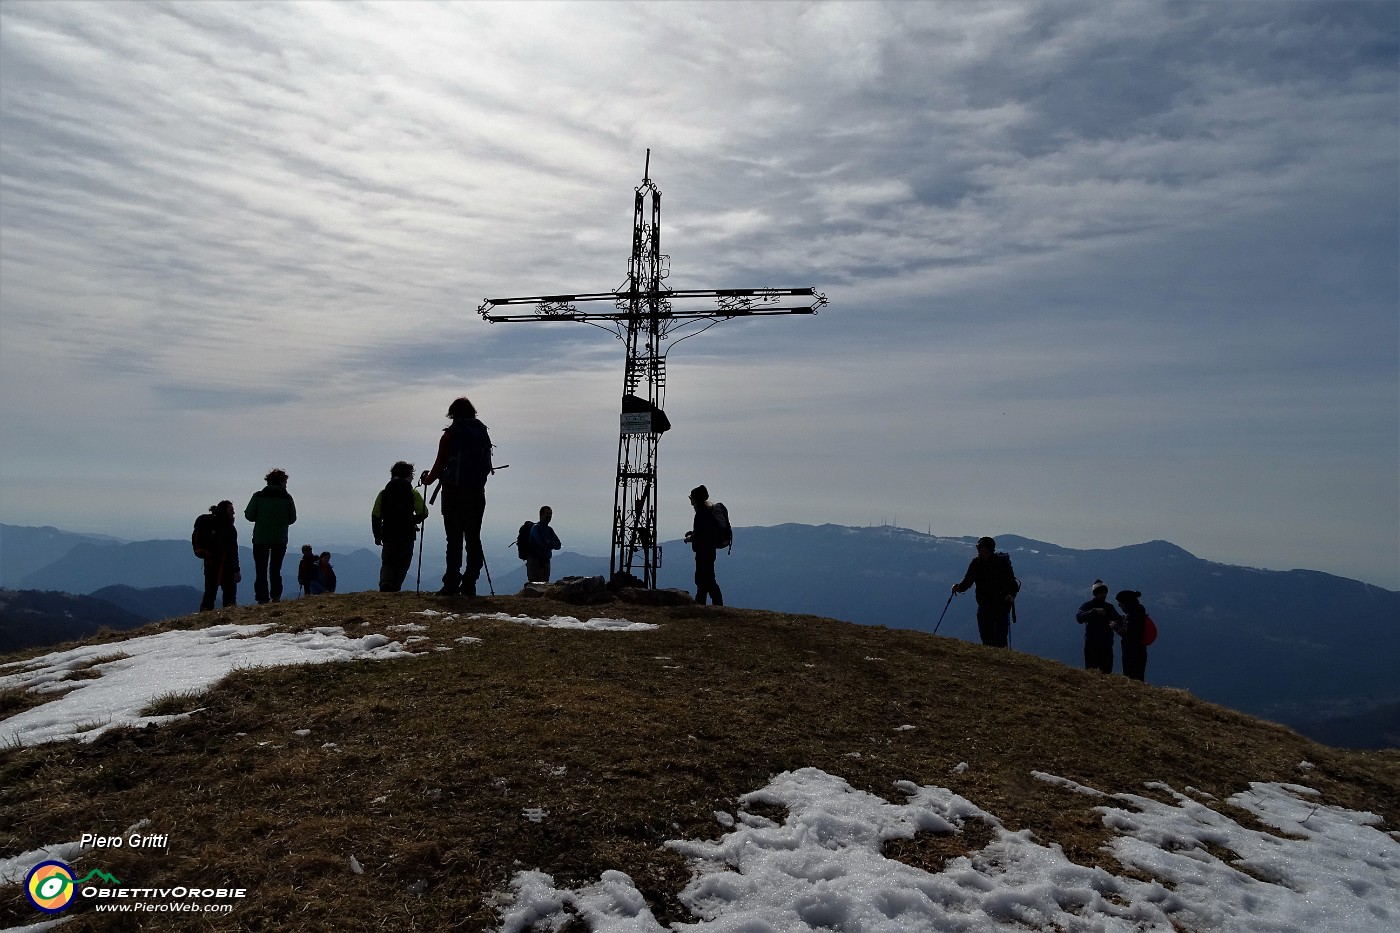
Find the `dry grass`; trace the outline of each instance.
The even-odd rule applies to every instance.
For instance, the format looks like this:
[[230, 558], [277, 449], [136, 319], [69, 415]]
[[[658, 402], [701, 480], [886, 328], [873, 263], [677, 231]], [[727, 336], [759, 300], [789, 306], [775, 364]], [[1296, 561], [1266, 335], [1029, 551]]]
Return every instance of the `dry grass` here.
[[[728, 608], [574, 607], [508, 596], [465, 603], [411, 595], [353, 594], [230, 611], [220, 621], [275, 623], [286, 631], [342, 623], [352, 636], [383, 630], [425, 608], [452, 609], [462, 617], [432, 622], [415, 660], [239, 671], [202, 696], [193, 719], [157, 729], [114, 731], [91, 745], [72, 743], [0, 752], [0, 858], [90, 832], [117, 835], [142, 818], [171, 839], [168, 852], [110, 850], [84, 859], [134, 884], [233, 883], [251, 892], [232, 915], [212, 919], [145, 915], [124, 927], [92, 914], [77, 915], [64, 930], [483, 930], [497, 920], [492, 899], [521, 868], [541, 868], [563, 885], [591, 881], [610, 868], [630, 873], [663, 923], [689, 917], [675, 898], [690, 876], [684, 860], [660, 845], [667, 839], [718, 837], [715, 815], [780, 771], [814, 765], [889, 799], [898, 779], [945, 786], [1084, 864], [1105, 864], [1106, 832], [1090, 799], [1030, 777], [1038, 769], [1103, 790], [1159, 796], [1145, 781], [1197, 788], [1223, 801], [1253, 781], [1292, 781], [1318, 788], [1326, 802], [1381, 813], [1391, 828], [1400, 825], [1400, 754], [1348, 752], [1319, 746], [1285, 729], [1167, 690], [920, 633]], [[649, 633], [577, 632], [466, 618], [471, 611], [621, 617], [663, 625]], [[990, 831], [971, 827], [956, 837], [924, 836], [889, 846], [888, 855], [931, 870], [984, 844]], [[0, 927], [32, 922], [36, 915], [15, 886], [0, 892]], [[166, 628], [207, 625], [208, 616], [167, 622]], [[530, 807], [549, 811], [538, 824], [524, 817]]]

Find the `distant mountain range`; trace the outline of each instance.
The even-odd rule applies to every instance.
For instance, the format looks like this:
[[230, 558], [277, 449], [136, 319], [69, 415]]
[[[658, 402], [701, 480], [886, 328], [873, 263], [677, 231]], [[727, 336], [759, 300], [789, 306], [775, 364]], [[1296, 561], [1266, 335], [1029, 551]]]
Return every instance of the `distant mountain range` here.
[[[1082, 630], [1073, 617], [1094, 579], [1103, 578], [1113, 590], [1138, 589], [1162, 634], [1150, 651], [1148, 681], [1183, 688], [1205, 699], [1298, 727], [1324, 742], [1334, 719], [1351, 744], [1395, 742], [1394, 716], [1380, 711], [1400, 701], [1400, 593], [1315, 571], [1266, 571], [1209, 562], [1163, 540], [1114, 549], [1078, 550], [1005, 534], [997, 546], [1011, 555], [1022, 586], [1012, 647], [1079, 667], [1082, 663]], [[973, 554], [974, 537], [940, 537], [894, 527], [786, 526], [737, 528], [733, 553], [720, 555], [718, 577], [729, 605], [826, 616], [866, 624], [931, 631]], [[158, 618], [197, 610], [201, 568], [187, 541], [116, 542], [52, 529], [0, 525], [0, 587], [101, 596], [137, 615]], [[377, 589], [379, 554], [363, 548], [338, 553], [331, 548], [342, 592]], [[691, 589], [693, 568], [689, 546], [674, 540], [664, 544], [659, 586]], [[939, 634], [976, 641], [973, 595], [954, 597]], [[493, 547], [488, 553], [496, 593], [517, 593], [524, 581], [523, 563]], [[553, 576], [608, 574], [607, 559], [564, 552], [555, 555]], [[438, 536], [430, 530], [421, 588], [435, 591], [442, 569]], [[245, 549], [240, 601], [252, 601], [252, 554]], [[284, 566], [289, 599], [295, 594], [295, 551]]]

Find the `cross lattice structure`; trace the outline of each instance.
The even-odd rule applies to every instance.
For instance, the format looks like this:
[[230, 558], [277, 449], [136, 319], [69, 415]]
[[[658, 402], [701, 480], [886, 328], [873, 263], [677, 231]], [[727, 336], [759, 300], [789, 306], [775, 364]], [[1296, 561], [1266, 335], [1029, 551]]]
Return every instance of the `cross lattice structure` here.
[[[812, 288], [776, 288], [673, 290], [667, 286], [670, 257], [661, 253], [661, 192], [649, 176], [649, 149], [643, 179], [635, 194], [632, 250], [626, 282], [612, 292], [483, 300], [477, 311], [489, 322], [580, 322], [604, 328], [625, 342], [627, 353], [623, 386], [610, 559], [610, 579], [654, 588], [662, 556], [657, 534], [658, 479], [657, 462], [659, 439], [671, 426], [664, 412], [667, 353], [680, 341], [696, 335], [722, 321], [736, 318], [789, 314], [815, 314], [828, 300]], [[533, 313], [501, 313], [502, 308], [534, 304]], [[612, 305], [608, 310], [581, 310], [579, 306], [595, 303]]]

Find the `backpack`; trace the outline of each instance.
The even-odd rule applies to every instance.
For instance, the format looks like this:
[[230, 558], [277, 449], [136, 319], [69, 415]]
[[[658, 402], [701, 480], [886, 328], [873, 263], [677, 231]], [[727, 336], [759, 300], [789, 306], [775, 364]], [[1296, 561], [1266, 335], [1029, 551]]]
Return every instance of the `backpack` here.
[[723, 503], [716, 502], [711, 506], [718, 530], [716, 549], [729, 548], [732, 554], [733, 533], [727, 510]]
[[1011, 602], [1010, 606], [1011, 620], [1013, 624], [1018, 622], [1015, 600], [1021, 588], [1021, 583], [1015, 575], [1014, 568], [1008, 554], [1004, 552], [996, 552], [993, 558], [1003, 565], [1004, 575], [1000, 587], [1001, 592], [1010, 598]]
[[204, 513], [196, 518], [194, 523], [191, 541], [193, 551], [196, 557], [203, 559], [211, 555], [216, 545], [216, 530], [215, 526], [216, 516], [211, 513]]
[[531, 534], [534, 525], [534, 521], [526, 521], [520, 526], [515, 543], [519, 559], [527, 561], [530, 557], [530, 544]]
[[1155, 623], [1149, 615], [1145, 615], [1142, 637], [1142, 645], [1145, 647], [1152, 645], [1156, 640], [1158, 633]]
[[1009, 555], [1004, 552], [996, 552], [996, 557], [1004, 566], [1006, 579], [1002, 581], [1003, 585], [1004, 595], [1010, 596], [1013, 602], [1021, 588], [1021, 583], [1015, 574]]
[[454, 486], [484, 486], [492, 471], [491, 443], [486, 428], [478, 421], [473, 419], [466, 423], [454, 422], [447, 430], [451, 438], [449, 457], [442, 478], [444, 482]]

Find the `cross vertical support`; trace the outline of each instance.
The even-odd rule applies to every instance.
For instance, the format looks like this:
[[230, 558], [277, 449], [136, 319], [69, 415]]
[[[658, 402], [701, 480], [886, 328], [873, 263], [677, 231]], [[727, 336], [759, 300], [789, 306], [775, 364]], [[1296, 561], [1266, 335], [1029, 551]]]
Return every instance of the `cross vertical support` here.
[[[610, 580], [622, 573], [638, 578], [646, 588], [655, 588], [660, 559], [657, 529], [657, 459], [660, 435], [664, 429], [665, 358], [661, 346], [662, 279], [664, 275], [660, 250], [660, 192], [649, 178], [649, 152], [648, 169], [635, 195], [633, 241], [627, 288], [627, 351], [615, 489], [614, 513], [610, 561]], [[644, 410], [628, 413], [628, 407]], [[650, 224], [646, 220], [650, 201]]]
[[[664, 283], [669, 274], [669, 258], [660, 252], [660, 192], [649, 176], [649, 149], [646, 168], [634, 202], [633, 245], [626, 284], [612, 292], [484, 300], [477, 310], [488, 322], [565, 321], [588, 323], [608, 331], [624, 341], [627, 351], [621, 411], [609, 573], [614, 582], [637, 582], [654, 589], [662, 557], [657, 534], [658, 503], [657, 460], [660, 435], [671, 427], [664, 413], [667, 351], [662, 342], [671, 339], [671, 346], [726, 319], [779, 314], [815, 314], [828, 300], [812, 288], [673, 290]], [[532, 314], [501, 314], [498, 309], [513, 305], [535, 305]], [[609, 302], [614, 308], [608, 311], [579, 311], [578, 303]], [[714, 303], [712, 307], [677, 307], [698, 300]], [[784, 305], [783, 300], [792, 296], [810, 300]]]

